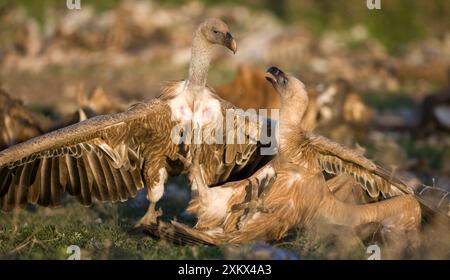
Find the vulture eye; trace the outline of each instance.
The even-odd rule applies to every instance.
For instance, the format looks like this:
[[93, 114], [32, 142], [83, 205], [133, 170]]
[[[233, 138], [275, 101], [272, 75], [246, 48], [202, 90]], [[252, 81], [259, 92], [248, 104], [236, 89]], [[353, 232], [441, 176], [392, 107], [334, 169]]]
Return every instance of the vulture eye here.
[[212, 31], [216, 34], [220, 33], [218, 32], [220, 31], [214, 30]]

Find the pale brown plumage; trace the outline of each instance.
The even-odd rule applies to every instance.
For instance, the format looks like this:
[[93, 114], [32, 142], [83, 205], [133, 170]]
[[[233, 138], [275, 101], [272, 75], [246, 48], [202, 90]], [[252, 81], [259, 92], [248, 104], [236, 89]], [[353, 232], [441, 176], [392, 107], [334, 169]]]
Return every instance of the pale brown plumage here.
[[[162, 196], [164, 184], [168, 176], [190, 172], [178, 160], [177, 153], [184, 153], [171, 138], [171, 131], [178, 123], [189, 122], [196, 114], [195, 106], [208, 105], [214, 100], [219, 105], [217, 114], [225, 115], [225, 110], [235, 107], [215, 96], [214, 92], [206, 86], [206, 80], [210, 57], [208, 48], [215, 44], [221, 44], [236, 52], [236, 44], [231, 36], [225, 23], [216, 19], [210, 19], [201, 24], [194, 37], [189, 77], [186, 81], [168, 83], [163, 89], [160, 98], [135, 105], [125, 112], [95, 117], [82, 122], [30, 140], [0, 152], [0, 205], [3, 210], [10, 210], [17, 207], [23, 207], [27, 202], [46, 206], [55, 206], [59, 204], [61, 192], [66, 192], [77, 197], [85, 205], [89, 205], [95, 199], [102, 201], [122, 201], [134, 196], [138, 189], [142, 188], [145, 182], [148, 188], [149, 210], [140, 223], [156, 222], [158, 214], [154, 205]], [[217, 144], [200, 146], [202, 162], [208, 163], [206, 180], [211, 185], [222, 183], [229, 178], [239, 178], [240, 173], [250, 172], [261, 157], [258, 150], [262, 145], [254, 144], [232, 145]], [[184, 107], [191, 114], [186, 120], [178, 106]], [[258, 130], [257, 124], [251, 124], [252, 129]], [[184, 151], [190, 148], [181, 146]]]
[[[271, 81], [282, 96], [283, 107], [280, 116], [280, 154], [267, 165], [248, 179], [210, 189], [206, 188], [198, 189], [205, 192], [193, 201], [188, 209], [199, 217], [194, 229], [173, 221], [171, 226], [165, 225], [159, 230], [163, 236], [210, 244], [237, 243], [261, 240], [276, 240], [284, 237], [289, 229], [300, 224], [307, 226], [313, 222], [322, 221], [328, 223], [353, 227], [373, 222], [379, 222], [395, 233], [415, 232], [420, 224], [421, 213], [419, 204], [413, 195], [414, 191], [400, 180], [385, 171], [358, 153], [326, 139], [304, 131], [299, 124], [306, 109], [307, 97], [303, 84], [291, 76], [287, 76], [276, 68], [270, 68], [272, 76]], [[339, 192], [343, 184], [350, 184], [348, 174], [353, 177], [372, 199], [390, 198], [380, 202], [361, 205], [355, 205], [344, 202], [347, 198], [345, 193]], [[271, 168], [276, 179], [273, 184], [266, 184], [268, 174], [260, 175]], [[324, 170], [338, 176], [326, 182], [323, 175]], [[194, 161], [193, 173], [197, 173], [197, 180], [202, 177], [201, 167], [197, 167]], [[256, 206], [252, 201], [254, 192], [249, 186], [258, 187]], [[226, 211], [216, 211], [225, 207]], [[153, 228], [152, 232], [159, 232]]]

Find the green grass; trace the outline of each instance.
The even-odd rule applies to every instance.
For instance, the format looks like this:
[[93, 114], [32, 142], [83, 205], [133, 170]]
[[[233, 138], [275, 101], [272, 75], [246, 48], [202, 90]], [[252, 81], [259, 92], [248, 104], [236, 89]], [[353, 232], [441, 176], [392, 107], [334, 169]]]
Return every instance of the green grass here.
[[134, 220], [124, 217], [118, 209], [119, 205], [103, 204], [97, 204], [88, 208], [72, 201], [63, 207], [52, 210], [41, 208], [30, 211], [22, 211], [8, 214], [0, 213], [0, 258], [5, 259], [66, 259], [70, 256], [66, 251], [68, 246], [75, 245], [81, 247], [81, 259], [217, 259], [223, 256], [217, 247], [195, 246], [176, 246], [152, 238], [138, 231], [133, 230]]
[[442, 163], [445, 157], [448, 157], [449, 154], [448, 149], [445, 144], [438, 145], [426, 143], [422, 143], [410, 138], [400, 139], [400, 145], [404, 148], [409, 158], [413, 158], [418, 159], [425, 160], [427, 167], [432, 169], [439, 170], [442, 168]]
[[[53, 209], [38, 207], [29, 207], [25, 210], [20, 210], [10, 213], [0, 212], [0, 259], [66, 259], [71, 255], [67, 253], [67, 248], [71, 245], [80, 246], [82, 259], [224, 259], [251, 259], [262, 257], [251, 253], [248, 244], [234, 246], [215, 247], [211, 246], [184, 246], [176, 245], [151, 237], [139, 230], [135, 230], [133, 226], [145, 212], [147, 205], [130, 202], [116, 204], [108, 203], [95, 203], [90, 207], [81, 206], [74, 198], [67, 197], [63, 201], [63, 206]], [[322, 237], [316, 232], [310, 233], [299, 229], [293, 231], [290, 237], [278, 242], [273, 242], [273, 246], [295, 252], [302, 259], [350, 258], [355, 259], [365, 258], [365, 250], [359, 246], [341, 246], [328, 236]], [[165, 196], [159, 205], [164, 209], [163, 219], [168, 220], [181, 213], [187, 207], [187, 201], [176, 201]], [[171, 181], [180, 185], [186, 183], [182, 176]], [[192, 225], [186, 218], [179, 221]], [[341, 247], [347, 248], [344, 252]]]
[[412, 108], [415, 104], [413, 98], [405, 92], [400, 91], [398, 92], [386, 92], [382, 93], [376, 92], [369, 92], [362, 95], [364, 101], [371, 107], [377, 109], [389, 109], [408, 108]]
[[[184, 246], [176, 245], [151, 237], [139, 230], [132, 229], [135, 223], [144, 213], [147, 208], [128, 202], [120, 204], [102, 203], [95, 203], [90, 207], [81, 206], [74, 198], [68, 198], [63, 202], [63, 206], [55, 209], [46, 209], [42, 207], [30, 207], [26, 210], [22, 210], [11, 213], [0, 213], [0, 259], [67, 259], [70, 255], [66, 249], [71, 245], [79, 246], [81, 250], [81, 259], [245, 259], [265, 258], [252, 252], [249, 245], [215, 247], [211, 246]], [[301, 229], [294, 229], [288, 238], [272, 243], [273, 247], [289, 250], [298, 255], [302, 259], [331, 259], [339, 258], [366, 259], [365, 247], [360, 243], [352, 243], [346, 242], [352, 239], [351, 234], [339, 232], [330, 233], [331, 229], [306, 231]], [[165, 211], [164, 221], [174, 214], [180, 213], [187, 204], [176, 204], [164, 198], [161, 205]]]
[[[71, 255], [66, 252], [69, 245], [80, 246], [82, 259], [223, 259], [223, 253], [218, 247], [200, 246], [178, 246], [151, 237], [139, 230], [134, 230], [134, 225], [145, 212], [148, 205], [130, 201], [123, 203], [95, 203], [89, 207], [82, 206], [73, 197], [65, 197], [61, 207], [51, 209], [40, 207], [31, 207], [27, 209], [9, 213], [0, 212], [0, 259], [66, 259]], [[165, 211], [163, 218], [167, 220], [180, 213], [185, 209], [187, 202], [175, 203], [164, 197], [160, 204]], [[186, 183], [183, 177], [170, 179], [170, 182], [181, 184]]]
[[367, 17], [365, 21], [372, 35], [377, 38], [390, 50], [396, 51], [403, 47], [409, 43], [423, 37], [425, 26], [418, 21], [418, 8], [415, 1], [406, 1], [401, 0], [391, 2], [383, 9], [381, 11], [373, 12]]

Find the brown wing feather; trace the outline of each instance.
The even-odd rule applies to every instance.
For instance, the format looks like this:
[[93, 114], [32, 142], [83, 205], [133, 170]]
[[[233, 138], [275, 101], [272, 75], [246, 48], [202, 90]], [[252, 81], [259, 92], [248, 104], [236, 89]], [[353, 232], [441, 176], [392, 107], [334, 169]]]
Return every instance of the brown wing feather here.
[[[223, 134], [225, 144], [219, 145], [201, 145], [202, 152], [201, 161], [205, 163], [205, 170], [204, 176], [207, 184], [211, 186], [228, 181], [241, 179], [250, 176], [257, 168], [263, 157], [259, 151], [263, 145], [259, 142], [260, 138], [260, 134], [263, 126], [268, 126], [270, 122], [258, 122], [257, 119], [250, 119], [235, 115], [234, 116], [233, 128], [230, 130], [226, 130], [226, 112], [229, 108], [235, 110], [239, 108], [215, 95], [213, 90], [210, 88], [211, 91], [221, 104], [222, 112], [224, 123], [223, 127], [226, 133]], [[238, 144], [238, 132], [243, 131], [244, 140], [244, 144]], [[234, 139], [234, 143], [227, 143], [225, 139]], [[245, 119], [245, 122], [240, 121]]]
[[379, 198], [381, 194], [384, 198], [402, 194], [412, 194], [413, 190], [390, 172], [387, 171], [366, 158], [357, 151], [345, 147], [339, 144], [320, 136], [308, 133], [307, 137], [311, 145], [317, 153], [317, 158], [322, 169], [331, 174], [337, 175], [342, 174], [349, 174], [353, 176], [360, 186], [364, 188], [372, 198]]
[[83, 205], [90, 205], [95, 198], [101, 201], [122, 201], [136, 195], [137, 191], [144, 186], [141, 174], [144, 158], [141, 145], [145, 144], [149, 135], [154, 131], [152, 126], [162, 125], [159, 118], [171, 113], [169, 108], [157, 99], [149, 102], [137, 104], [125, 112], [112, 115], [99, 116], [71, 126], [37, 137], [0, 152], [0, 208], [7, 211], [22, 206], [27, 202], [47, 206], [57, 206], [60, 202], [60, 196], [62, 192], [66, 192], [77, 197]]

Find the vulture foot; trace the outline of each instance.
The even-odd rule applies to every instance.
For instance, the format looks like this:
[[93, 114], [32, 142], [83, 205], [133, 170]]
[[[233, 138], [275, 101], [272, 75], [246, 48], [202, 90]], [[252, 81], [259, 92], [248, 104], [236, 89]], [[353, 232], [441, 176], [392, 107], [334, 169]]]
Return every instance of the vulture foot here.
[[238, 228], [242, 228], [256, 213], [271, 213], [274, 211], [268, 207], [264, 206], [264, 199], [274, 182], [275, 182], [276, 174], [274, 170], [271, 166], [266, 166], [261, 170], [251, 177], [247, 179], [249, 183], [247, 187], [247, 194], [250, 194], [250, 198], [246, 202], [238, 204], [232, 206], [232, 211], [235, 212], [245, 210], [246, 212], [240, 219], [238, 223]]
[[159, 218], [162, 214], [162, 209], [155, 210], [155, 206], [152, 202], [146, 213], [141, 219], [134, 227], [135, 228], [139, 228], [158, 223], [158, 216]]

